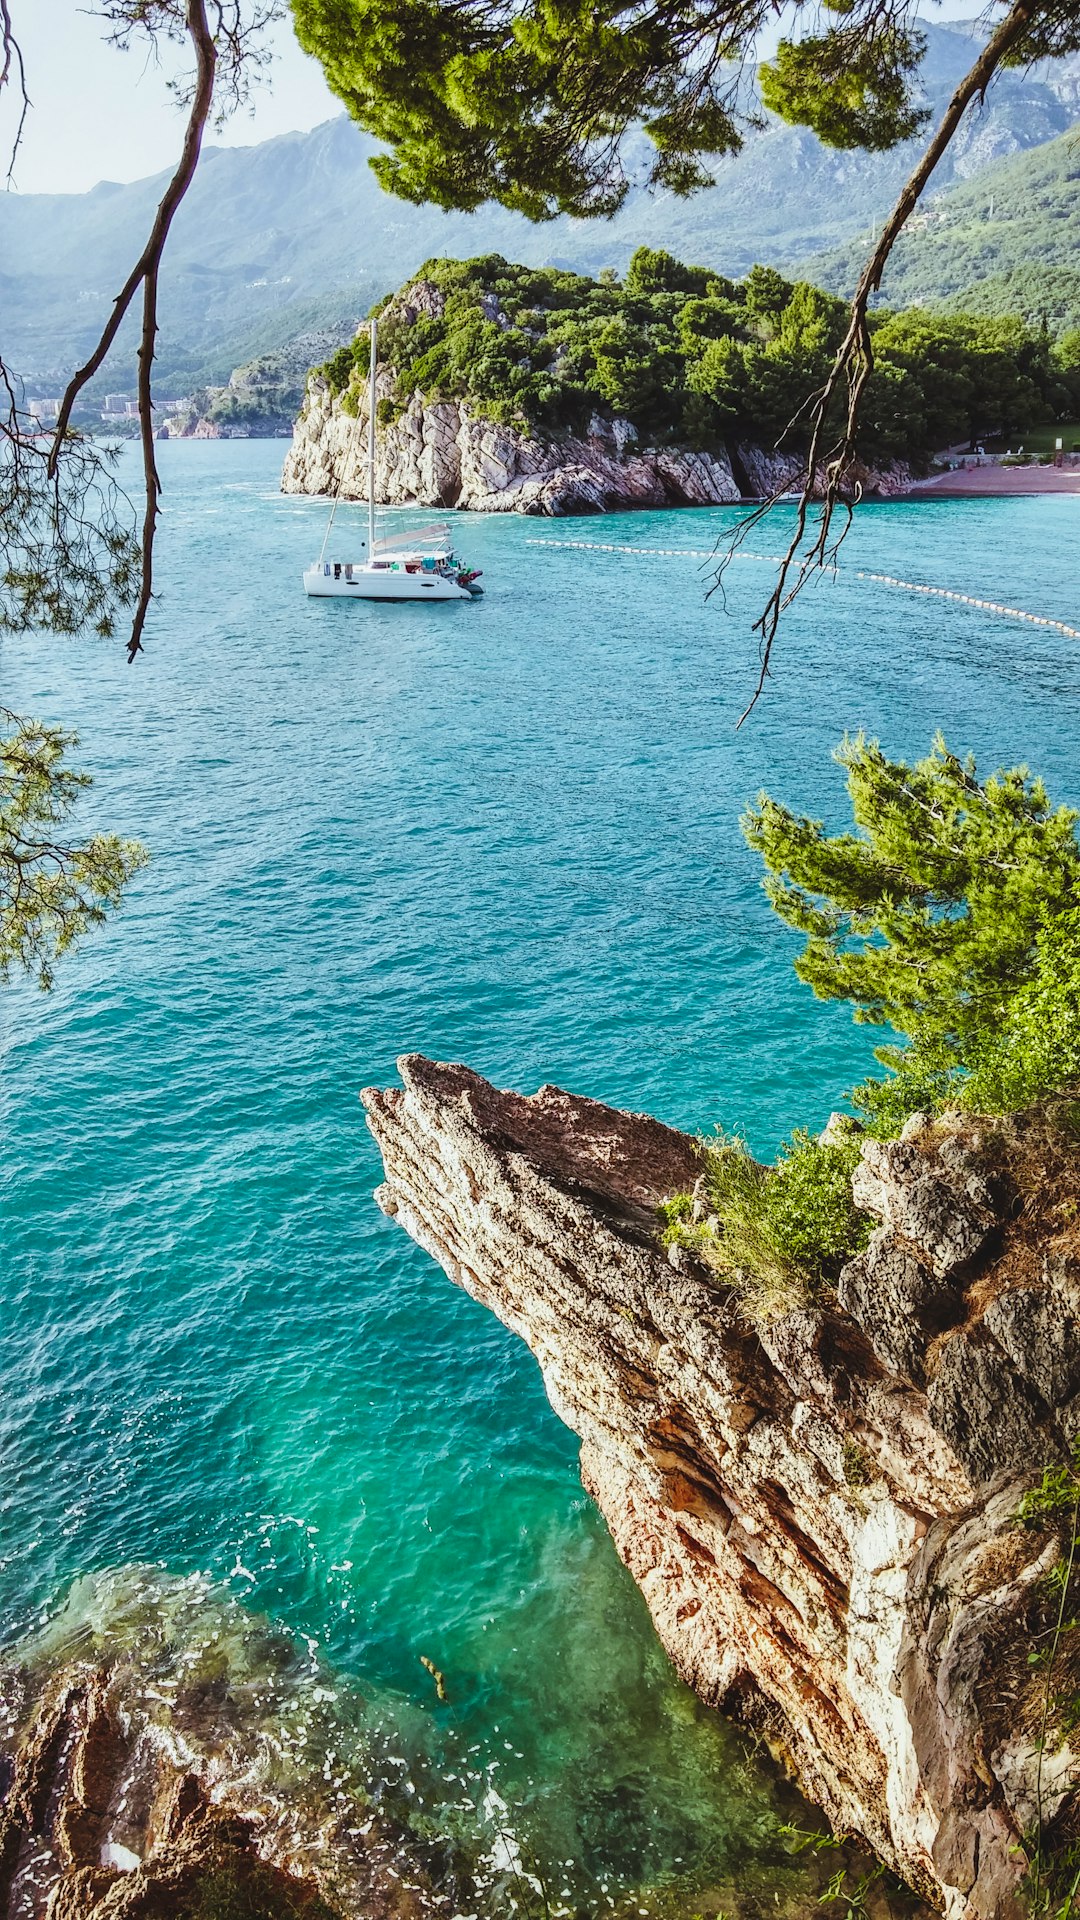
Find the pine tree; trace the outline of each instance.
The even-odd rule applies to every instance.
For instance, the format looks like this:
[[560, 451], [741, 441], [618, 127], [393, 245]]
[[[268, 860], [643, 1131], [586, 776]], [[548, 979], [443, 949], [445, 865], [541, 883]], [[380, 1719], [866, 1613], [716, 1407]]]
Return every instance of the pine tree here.
[[967, 1071], [985, 1052], [988, 1037], [1001, 1026], [1013, 998], [1035, 976], [1040, 931], [1080, 904], [1080, 859], [1075, 810], [1051, 806], [1043, 783], [1020, 765], [979, 782], [973, 758], [959, 759], [938, 735], [929, 756], [912, 766], [886, 758], [877, 742], [860, 735], [845, 739], [834, 757], [845, 770], [856, 831], [829, 836], [822, 823], [793, 812], [763, 793], [742, 820], [744, 834], [769, 869], [764, 884], [771, 905], [786, 923], [807, 936], [795, 970], [820, 998], [851, 1000], [856, 1021], [891, 1026], [911, 1043], [906, 1051], [886, 1046], [877, 1053], [885, 1065]]

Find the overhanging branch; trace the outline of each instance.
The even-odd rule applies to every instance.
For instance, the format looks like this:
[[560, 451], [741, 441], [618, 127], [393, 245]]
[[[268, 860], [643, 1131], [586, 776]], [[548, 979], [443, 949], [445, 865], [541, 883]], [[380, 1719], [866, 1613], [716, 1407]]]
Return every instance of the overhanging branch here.
[[143, 310], [139, 362], [139, 415], [145, 487], [142, 541], [141, 585], [128, 644], [129, 662], [141, 648], [142, 636], [153, 590], [153, 552], [161, 486], [155, 460], [151, 377], [157, 326], [157, 296], [159, 268], [172, 221], [194, 177], [212, 105], [217, 52], [206, 14], [205, 0], [187, 0], [184, 22], [196, 56], [196, 75], [180, 161], [159, 204], [146, 246], [117, 297], [108, 321], [88, 361], [72, 377], [62, 399], [48, 465], [49, 478], [55, 477], [76, 399], [104, 362], [137, 290], [143, 287]]
[[[870, 298], [878, 289], [894, 245], [973, 99], [982, 97], [996, 72], [1042, 11], [1038, 0], [1016, 0], [954, 93], [933, 136], [900, 193], [861, 276], [852, 303], [848, 327], [826, 381], [793, 418], [781, 439], [801, 424], [810, 423], [810, 439], [794, 534], [781, 561], [776, 584], [754, 629], [760, 636], [760, 673], [753, 695], [737, 724], [741, 726], [760, 698], [769, 674], [773, 645], [782, 615], [811, 575], [833, 563], [848, 528], [859, 489], [856, 483], [844, 497], [856, 463], [856, 438], [863, 395], [874, 366], [869, 317]], [[788, 486], [786, 482], [739, 525], [719, 566], [716, 585], [747, 535], [775, 505]], [[818, 484], [821, 489], [820, 515], [810, 545], [802, 551]], [[843, 426], [830, 445], [832, 410], [847, 389]], [[833, 522], [839, 509], [844, 523], [837, 531]]]

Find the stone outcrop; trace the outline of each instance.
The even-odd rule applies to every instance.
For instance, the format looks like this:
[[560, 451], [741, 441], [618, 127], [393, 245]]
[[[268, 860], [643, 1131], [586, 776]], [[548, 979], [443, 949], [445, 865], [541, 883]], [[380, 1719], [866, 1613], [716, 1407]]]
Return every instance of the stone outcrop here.
[[421, 1843], [387, 1808], [374, 1806], [348, 1755], [331, 1676], [267, 1622], [215, 1597], [201, 1579], [171, 1580], [157, 1569], [133, 1568], [76, 1585], [70, 1629], [51, 1644], [9, 1652], [0, 1664], [0, 1915], [3, 1920], [189, 1920], [193, 1913], [243, 1914], [251, 1920], [433, 1920], [473, 1892], [448, 1869], [438, 1886], [430, 1871], [438, 1848]]
[[[741, 497], [726, 455], [675, 449], [638, 449], [629, 422], [594, 419], [586, 436], [549, 439], [479, 418], [464, 401], [427, 404], [415, 393], [401, 414], [377, 433], [376, 492], [380, 502], [556, 516], [638, 507], [698, 506], [736, 502]], [[283, 473], [284, 492], [338, 494], [345, 498], [367, 497], [367, 397], [361, 398], [359, 420], [347, 414], [320, 375], [311, 378]], [[383, 375], [383, 389], [389, 391], [389, 375]]]
[[400, 1062], [404, 1088], [364, 1094], [387, 1174], [378, 1203], [534, 1351], [554, 1409], [582, 1437], [581, 1470], [678, 1670], [706, 1701], [741, 1715], [763, 1734], [838, 1828], [855, 1833], [950, 1920], [1020, 1920], [1024, 1852], [1039, 1788], [1044, 1824], [1077, 1817], [1080, 1757], [1067, 1741], [1048, 1744], [1037, 1780], [1042, 1687], [1026, 1656], [1046, 1607], [1045, 1578], [1060, 1549], [1057, 1536], [1016, 1525], [1017, 1501], [1080, 1430], [1080, 1286], [1072, 1241], [1030, 1231], [984, 1140], [962, 1127], [913, 1123], [899, 1143], [867, 1143], [855, 1181], [859, 1203], [881, 1223], [832, 1296], [751, 1326], [722, 1276], [657, 1240], [655, 1207], [663, 1197], [692, 1186], [699, 1170], [695, 1142], [657, 1122], [546, 1087], [530, 1098], [499, 1091], [469, 1070], [410, 1057]]
[[[428, 402], [413, 392], [403, 410], [377, 430], [376, 491], [380, 503], [559, 516], [628, 509], [729, 504], [791, 484], [800, 470], [797, 460], [752, 447], [734, 449], [735, 473], [729, 452], [641, 446], [629, 420], [593, 418], [584, 434], [544, 435], [484, 419], [465, 401]], [[285, 493], [340, 495], [344, 499], [367, 498], [368, 389], [350, 396], [351, 413], [320, 373], [311, 374], [280, 484]], [[394, 297], [394, 319], [410, 323], [422, 314], [441, 311], [442, 292], [422, 279]], [[865, 492], [899, 492], [911, 482], [910, 471], [898, 465], [860, 475]], [[392, 369], [379, 367], [377, 399], [389, 400], [395, 390]], [[501, 318], [495, 296], [484, 296], [486, 318]]]

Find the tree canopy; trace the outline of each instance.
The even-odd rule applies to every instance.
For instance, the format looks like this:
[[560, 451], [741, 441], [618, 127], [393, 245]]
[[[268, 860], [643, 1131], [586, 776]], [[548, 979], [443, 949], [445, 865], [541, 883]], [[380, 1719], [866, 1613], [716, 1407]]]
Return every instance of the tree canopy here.
[[[379, 346], [395, 373], [395, 397], [382, 403], [390, 413], [416, 391], [428, 399], [467, 399], [485, 417], [551, 430], [584, 428], [592, 413], [629, 419], [643, 441], [674, 441], [709, 448], [741, 439], [771, 444], [781, 434], [809, 386], [824, 379], [847, 321], [845, 303], [803, 281], [791, 282], [773, 268], [758, 266], [740, 283], [657, 250], [639, 248], [621, 282], [610, 272], [597, 280], [567, 271], [522, 267], [493, 254], [467, 261], [431, 260], [419, 272], [429, 294], [413, 303], [408, 286], [383, 306]], [[1044, 333], [1007, 319], [915, 312], [873, 315], [876, 369], [863, 410], [858, 449], [867, 458], [919, 456], [971, 434], [1014, 431], [1080, 410], [1080, 362], [1069, 341], [1056, 348]], [[338, 350], [324, 370], [333, 387], [347, 390], [366, 377], [366, 342]]]
[[[914, 765], [887, 759], [878, 744], [860, 735], [844, 741], [835, 756], [845, 769], [856, 831], [830, 836], [823, 825], [762, 794], [742, 821], [746, 838], [765, 860], [767, 898], [783, 920], [807, 938], [795, 969], [819, 997], [853, 1002], [856, 1020], [891, 1027], [910, 1042], [906, 1050], [886, 1046], [877, 1055], [888, 1067], [936, 1077], [942, 1092], [973, 1074], [973, 1091], [1025, 1087], [1029, 1097], [1048, 1089], [1066, 1061], [1061, 1035], [1069, 1031], [1076, 1070], [1080, 1064], [1074, 1021], [1078, 990], [1077, 929], [1080, 924], [1080, 849], [1076, 810], [1052, 806], [1043, 783], [1020, 765], [979, 781], [974, 761], [951, 754], [940, 735], [928, 756]], [[1026, 1069], [1017, 1057], [1006, 1074], [1009, 1046], [1042, 1047]]]
[[[708, 181], [707, 158], [737, 150], [759, 109], [744, 80], [763, 30], [782, 13], [789, 31], [759, 71], [760, 94], [769, 108], [836, 147], [886, 149], [916, 133], [927, 118], [918, 94], [918, 71], [925, 44], [916, 24], [913, 0], [836, 0], [824, 21], [815, 0], [796, 0], [784, 9], [768, 0], [520, 0], [291, 0], [298, 38], [323, 65], [329, 83], [358, 122], [392, 149], [374, 165], [384, 186], [407, 199], [469, 209], [493, 198], [534, 218], [613, 211], [628, 190], [620, 146], [629, 127], [642, 124], [654, 145], [650, 181], [684, 194]], [[995, 0], [989, 20], [1016, 19], [1001, 59], [1017, 64], [1080, 48], [1080, 20], [1072, 0]]]
[[0, 710], [0, 721], [10, 730], [0, 741], [0, 981], [6, 981], [13, 967], [25, 971], [45, 990], [52, 986], [55, 962], [89, 930], [103, 923], [108, 909], [118, 907], [126, 884], [148, 857], [140, 844], [108, 833], [79, 838], [70, 833], [70, 815], [80, 797], [91, 785], [90, 776], [71, 767], [66, 751], [78, 743], [74, 734]]

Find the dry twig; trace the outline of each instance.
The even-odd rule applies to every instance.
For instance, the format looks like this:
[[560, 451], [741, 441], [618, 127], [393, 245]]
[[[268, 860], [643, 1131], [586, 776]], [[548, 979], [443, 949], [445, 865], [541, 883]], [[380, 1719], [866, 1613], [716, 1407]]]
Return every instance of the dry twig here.
[[8, 0], [0, 0], [0, 95], [6, 85], [11, 85], [12, 73], [17, 71], [20, 97], [19, 115], [8, 158], [6, 185], [12, 185], [15, 164], [31, 103], [28, 94], [24, 61], [20, 45], [14, 34]]

